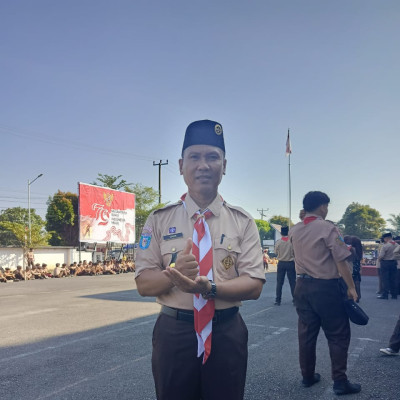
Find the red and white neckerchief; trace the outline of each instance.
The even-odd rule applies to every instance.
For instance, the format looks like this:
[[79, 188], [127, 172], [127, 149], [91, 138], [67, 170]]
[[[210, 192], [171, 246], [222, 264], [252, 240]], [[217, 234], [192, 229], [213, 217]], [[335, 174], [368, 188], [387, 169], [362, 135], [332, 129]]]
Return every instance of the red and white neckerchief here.
[[305, 217], [303, 221], [304, 224], [306, 225], [313, 221], [317, 219], [317, 217], [313, 216], [307, 216], [309, 217]]
[[288, 236], [283, 236], [285, 237], [281, 237], [281, 240], [285, 242], [286, 242], [290, 239], [289, 238]]
[[[197, 219], [194, 225], [192, 254], [194, 255], [199, 265], [199, 276], [207, 276], [207, 280], [213, 280], [213, 252], [211, 236], [209, 228], [206, 219], [213, 215], [211, 211], [206, 209], [201, 214], [199, 210], [195, 215]], [[194, 294], [194, 322], [198, 345], [197, 357], [204, 353], [203, 358], [203, 365], [206, 362], [211, 352], [212, 328], [212, 321], [215, 311], [215, 304], [213, 299], [205, 299], [199, 294]], [[186, 209], [185, 199], [186, 193], [181, 198]]]

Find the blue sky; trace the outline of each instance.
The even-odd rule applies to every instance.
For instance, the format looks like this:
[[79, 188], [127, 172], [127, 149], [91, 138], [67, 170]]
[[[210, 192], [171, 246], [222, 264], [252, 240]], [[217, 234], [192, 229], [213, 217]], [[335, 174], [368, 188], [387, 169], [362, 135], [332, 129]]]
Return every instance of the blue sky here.
[[0, 3], [0, 128], [1, 146], [0, 169], [0, 210], [16, 206], [27, 207], [27, 182], [43, 172], [42, 177], [31, 185], [31, 204], [44, 218], [47, 198], [58, 190], [77, 192], [77, 181], [91, 183], [99, 174], [121, 175], [128, 181], [158, 188], [158, 169], [152, 161], [167, 160], [169, 165], [162, 167], [162, 201], [176, 201], [186, 190], [178, 171], [178, 162], [186, 126], [194, 120], [211, 119], [223, 124], [226, 145], [227, 171], [219, 190], [227, 201], [245, 208], [257, 219], [259, 209], [268, 209], [267, 216], [288, 214], [287, 159], [285, 155], [286, 129], [290, 128], [292, 143], [292, 215], [296, 222], [303, 195], [310, 190], [323, 190], [331, 197], [330, 219], [339, 220], [350, 203], [354, 201], [376, 208], [385, 219], [400, 212], [400, 192], [396, 168], [399, 164], [400, 92], [400, 2], [396, 0], [280, 1], [209, 1], [35, 0], [7, 0]]

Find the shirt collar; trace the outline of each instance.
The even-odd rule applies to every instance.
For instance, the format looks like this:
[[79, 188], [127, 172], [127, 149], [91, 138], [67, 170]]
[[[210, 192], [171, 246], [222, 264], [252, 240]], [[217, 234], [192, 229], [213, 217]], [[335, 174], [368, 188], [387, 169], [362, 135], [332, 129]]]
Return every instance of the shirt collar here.
[[316, 217], [318, 219], [323, 219], [322, 217], [316, 214], [310, 212], [309, 214], [308, 211], [305, 215], [305, 217]]
[[[214, 216], [219, 216], [223, 205], [223, 200], [219, 193], [217, 193], [217, 195], [213, 201], [209, 204], [207, 208], [212, 212]], [[191, 218], [194, 214], [200, 210], [200, 208], [194, 201], [191, 197], [189, 193], [187, 193], [185, 199], [186, 209], [188, 213], [188, 214]]]

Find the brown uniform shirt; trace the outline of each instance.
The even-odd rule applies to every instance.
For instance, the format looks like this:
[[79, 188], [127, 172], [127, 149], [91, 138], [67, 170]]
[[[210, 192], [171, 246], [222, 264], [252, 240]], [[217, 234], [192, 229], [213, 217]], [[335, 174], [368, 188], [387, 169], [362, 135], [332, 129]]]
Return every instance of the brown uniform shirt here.
[[279, 261], [294, 261], [294, 255], [292, 243], [291, 244], [290, 240], [285, 241], [280, 239], [276, 243], [275, 248], [275, 252]]
[[380, 250], [379, 255], [379, 260], [394, 260], [394, 251], [396, 247], [397, 247], [395, 242], [391, 241], [384, 244], [383, 245]]
[[[213, 246], [213, 278], [217, 285], [221, 282], [245, 275], [265, 281], [264, 271], [258, 231], [253, 218], [241, 208], [229, 205], [219, 196], [207, 207], [214, 215], [206, 220], [210, 230]], [[188, 238], [192, 238], [195, 220], [193, 216], [200, 209], [187, 193], [185, 200], [186, 206], [180, 201], [153, 212], [147, 220], [142, 232], [136, 257], [136, 278], [146, 269], [157, 269], [164, 270], [171, 262], [174, 253], [180, 252], [184, 248]], [[157, 302], [170, 307], [193, 310], [193, 294], [183, 292], [174, 286], [169, 292], [157, 297]], [[215, 309], [223, 309], [240, 305], [240, 302], [230, 302], [215, 298]]]
[[337, 267], [336, 262], [344, 261], [351, 254], [339, 233], [337, 229], [332, 223], [325, 221], [322, 217], [307, 213], [305, 217], [305, 221], [307, 217], [316, 217], [316, 219], [308, 223], [303, 221], [297, 224], [290, 230], [289, 235], [292, 242], [295, 256], [296, 270], [297, 274], [307, 274], [315, 278], [322, 279], [335, 279], [340, 277]]

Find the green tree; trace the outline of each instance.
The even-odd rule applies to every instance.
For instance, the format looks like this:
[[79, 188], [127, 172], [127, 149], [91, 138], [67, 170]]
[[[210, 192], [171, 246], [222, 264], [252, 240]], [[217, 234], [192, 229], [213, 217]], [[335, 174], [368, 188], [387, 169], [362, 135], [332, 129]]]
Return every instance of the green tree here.
[[362, 239], [369, 239], [376, 238], [380, 236], [385, 227], [385, 221], [377, 210], [372, 208], [368, 205], [363, 205], [353, 202], [347, 207], [343, 216], [339, 222], [340, 226], [343, 226], [343, 233], [347, 235], [352, 235], [357, 236]]
[[[269, 223], [275, 224], [283, 226], [288, 226], [289, 218], [279, 215], [275, 215], [270, 218]], [[291, 220], [291, 225], [292, 227], [293, 223]]]
[[134, 184], [130, 183], [123, 179], [121, 179], [122, 175], [116, 176], [98, 173], [98, 175], [97, 179], [99, 182], [95, 181], [91, 184], [104, 187], [107, 187], [111, 189], [118, 190], [124, 189], [125, 192], [126, 190], [127, 192], [126, 187], [130, 187]]
[[[29, 236], [28, 209], [18, 207], [6, 209], [0, 216], [0, 244], [3, 246], [13, 246], [25, 248], [30, 247], [29, 242]], [[48, 244], [49, 234], [44, 230], [45, 223], [41, 217], [37, 215], [34, 209], [31, 209], [31, 246], [35, 247]]]
[[259, 232], [260, 241], [261, 247], [264, 239], [265, 240], [271, 239], [270, 234], [271, 228], [268, 222], [260, 219], [255, 219], [255, 222]]
[[135, 227], [136, 241], [138, 241], [144, 225], [147, 219], [151, 212], [157, 209], [164, 207], [167, 204], [165, 203], [158, 204], [158, 191], [157, 191], [150, 187], [145, 186], [139, 183], [136, 183], [125, 187], [125, 192], [135, 193]]
[[79, 241], [78, 210], [78, 198], [77, 194], [69, 192], [63, 192], [59, 190], [57, 193], [50, 197], [47, 203], [46, 226], [47, 230], [51, 235], [49, 242], [52, 245], [77, 246]]
[[387, 219], [387, 223], [388, 222], [391, 224], [394, 231], [397, 235], [400, 234], [400, 214], [396, 215], [394, 214], [390, 214], [390, 217], [392, 218]]

